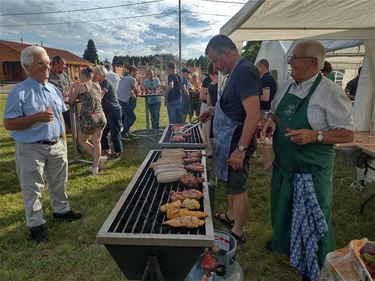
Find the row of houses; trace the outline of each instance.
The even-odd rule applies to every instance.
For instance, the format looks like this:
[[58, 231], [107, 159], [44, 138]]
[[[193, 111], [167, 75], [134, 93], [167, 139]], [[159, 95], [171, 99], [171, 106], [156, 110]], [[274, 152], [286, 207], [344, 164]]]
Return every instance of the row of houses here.
[[[22, 50], [27, 47], [32, 45], [3, 40], [0, 40], [0, 81], [20, 81], [24, 80], [27, 76], [22, 67], [20, 61], [20, 55]], [[84, 59], [79, 57], [68, 51], [54, 48], [44, 47], [48, 54], [51, 59], [57, 55], [65, 58], [67, 67], [67, 73], [71, 81], [77, 80], [80, 69], [93, 65], [92, 63]]]

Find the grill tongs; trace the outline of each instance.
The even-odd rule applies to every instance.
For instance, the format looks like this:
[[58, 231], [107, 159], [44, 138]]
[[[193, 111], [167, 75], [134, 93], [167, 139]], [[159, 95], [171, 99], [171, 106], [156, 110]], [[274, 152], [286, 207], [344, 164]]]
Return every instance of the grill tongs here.
[[202, 122], [198, 122], [192, 126], [188, 128], [183, 130], [182, 133], [185, 133], [195, 128], [196, 127], [197, 127], [202, 124]]
[[[199, 117], [194, 117], [189, 123], [180, 128], [180, 129], [184, 134], [186, 129], [189, 125], [194, 124], [198, 124], [195, 122], [197, 122], [200, 124], [202, 123], [198, 122], [199, 120]], [[191, 129], [187, 130], [188, 131]]]
[[291, 131], [291, 130], [288, 126], [288, 125], [283, 122], [277, 115], [271, 112], [268, 113], [268, 114], [273, 120], [276, 124], [280, 126], [287, 132]]

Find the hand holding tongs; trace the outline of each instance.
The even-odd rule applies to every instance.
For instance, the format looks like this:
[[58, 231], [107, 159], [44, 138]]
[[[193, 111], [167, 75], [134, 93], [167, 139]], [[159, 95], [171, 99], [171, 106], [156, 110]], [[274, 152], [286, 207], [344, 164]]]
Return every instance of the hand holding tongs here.
[[[185, 133], [193, 129], [194, 128], [199, 126], [200, 124], [201, 126], [201, 122], [198, 122], [192, 126], [188, 128], [183, 130], [182, 133]], [[185, 127], [188, 125], [183, 126]]]
[[280, 126], [287, 132], [291, 131], [291, 130], [288, 126], [288, 125], [283, 122], [277, 115], [271, 112], [268, 113], [268, 114], [273, 120], [276, 124]]

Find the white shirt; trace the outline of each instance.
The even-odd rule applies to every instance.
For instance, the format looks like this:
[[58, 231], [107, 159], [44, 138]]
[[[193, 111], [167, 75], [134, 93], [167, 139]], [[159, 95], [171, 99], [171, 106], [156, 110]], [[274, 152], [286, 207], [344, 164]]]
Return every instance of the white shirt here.
[[[345, 129], [354, 131], [353, 109], [350, 101], [341, 87], [325, 77], [322, 77], [322, 79], [315, 91], [310, 98], [307, 113], [308, 120], [313, 130], [321, 130], [323, 131], [337, 129]], [[298, 84], [293, 80], [285, 81], [279, 88], [271, 104], [271, 111], [274, 112], [285, 94], [289, 86], [292, 84], [289, 93], [297, 96], [302, 99], [307, 96], [308, 92], [317, 76], [317, 73], [315, 76], [308, 80]]]
[[118, 85], [120, 81], [121, 78], [120, 77], [118, 74], [112, 71], [108, 71], [107, 76], [107, 77], [114, 85], [117, 91], [118, 88]]

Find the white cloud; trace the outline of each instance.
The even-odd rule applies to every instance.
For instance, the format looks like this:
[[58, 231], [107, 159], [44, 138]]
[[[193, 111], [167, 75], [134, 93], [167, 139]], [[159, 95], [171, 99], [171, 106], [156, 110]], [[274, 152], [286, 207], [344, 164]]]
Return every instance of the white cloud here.
[[[0, 38], [19, 42], [22, 36], [25, 43], [39, 43], [43, 41], [44, 45], [49, 47], [65, 49], [82, 56], [89, 39], [93, 39], [98, 51], [99, 58], [103, 61], [107, 57], [110, 61], [114, 55], [147, 55], [157, 53], [167, 53], [178, 54], [178, 2], [174, 0], [166, 0], [153, 3], [108, 9], [76, 12], [65, 12], [33, 15], [15, 16], [0, 16]], [[243, 5], [229, 4], [196, 0], [182, 0], [182, 54], [184, 58], [198, 57], [204, 53], [205, 46], [210, 37], [218, 33], [221, 26], [231, 18], [208, 15], [202, 13], [234, 15]], [[75, 1], [73, 6], [71, 0], [1, 0], [1, 13], [46, 12], [109, 6], [133, 4], [137, 2], [130, 0], [102, 0], [93, 1], [85, 0]], [[90, 20], [94, 22], [66, 24], [32, 25], [38, 23], [55, 23], [85, 21]], [[145, 16], [125, 19], [107, 20], [117, 18], [133, 17], [139, 15]], [[167, 13], [172, 11], [176, 13], [156, 16], [152, 14]], [[17, 26], [7, 27], [3, 25], [18, 25], [23, 23], [27, 26]], [[151, 0], [139, 0], [139, 2], [149, 1]]]

